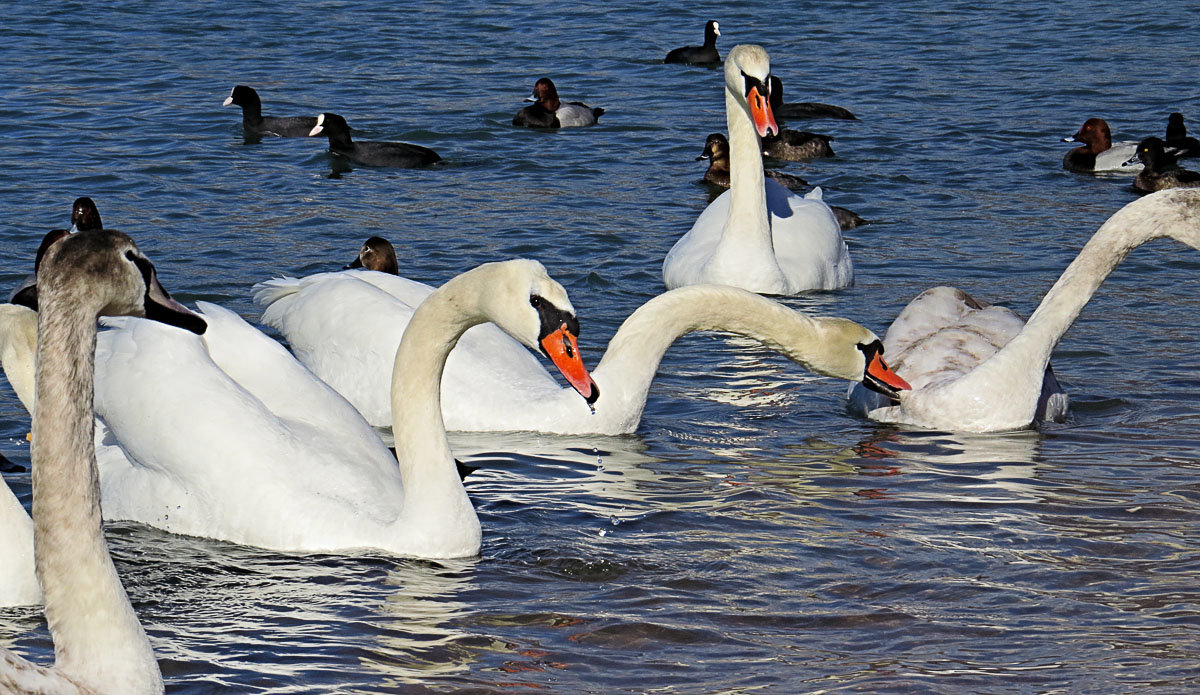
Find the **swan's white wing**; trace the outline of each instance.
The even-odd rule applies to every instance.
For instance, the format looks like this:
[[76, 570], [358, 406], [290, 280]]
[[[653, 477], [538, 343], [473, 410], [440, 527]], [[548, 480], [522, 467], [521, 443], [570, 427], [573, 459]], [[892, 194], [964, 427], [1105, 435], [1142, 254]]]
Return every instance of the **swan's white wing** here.
[[770, 216], [773, 244], [778, 265], [795, 291], [814, 289], [835, 289], [848, 286], [853, 283], [853, 266], [836, 217], [830, 208], [822, 201], [820, 188], [816, 188], [806, 197], [798, 196], [772, 179], [765, 181], [767, 206]]
[[702, 272], [715, 252], [723, 234], [726, 222], [729, 218], [731, 201], [730, 191], [726, 190], [709, 204], [697, 219], [690, 230], [675, 243], [664, 259], [663, 268], [664, 285], [670, 289], [703, 282]]
[[362, 274], [334, 273], [298, 280], [293, 294], [266, 306], [262, 318], [263, 323], [276, 329], [286, 338], [298, 360], [347, 399], [374, 426], [391, 426], [390, 384], [396, 349], [416, 306], [358, 278]]
[[[348, 547], [347, 539], [363, 536], [363, 529], [390, 524], [399, 513], [401, 485], [398, 468], [377, 437], [349, 436], [321, 427], [321, 414], [284, 419], [214, 364], [201, 337], [151, 321], [129, 319], [118, 329], [102, 333], [98, 344], [96, 411], [107, 427], [111, 445], [118, 443], [127, 458], [123, 466], [116, 455], [100, 462], [106, 517], [140, 521], [170, 531], [280, 549], [311, 550]], [[220, 330], [208, 339], [219, 340]]]
[[[295, 291], [265, 307], [263, 322], [276, 328], [290, 343], [298, 359], [351, 402], [374, 426], [391, 426], [391, 378], [396, 350], [417, 304], [433, 290], [427, 286], [377, 272], [323, 274], [295, 282]], [[451, 430], [492, 430], [533, 429], [532, 425], [546, 417], [546, 400], [563, 389], [528, 349], [490, 323], [467, 330], [448, 358], [442, 382], [442, 407], [446, 427]], [[271, 299], [260, 292], [255, 298]]]
[[0, 693], [37, 693], [43, 695], [84, 695], [91, 691], [82, 687], [57, 670], [32, 663], [6, 650], [0, 649]]
[[33, 522], [12, 491], [0, 479], [0, 556], [3, 560], [0, 564], [0, 607], [41, 604], [42, 596], [34, 571], [33, 542]]
[[[987, 304], [956, 288], [940, 286], [925, 291], [912, 300], [890, 326], [884, 339], [885, 357], [893, 370], [918, 390], [935, 383], [953, 381], [970, 372], [997, 352], [1020, 332], [1026, 322], [1008, 308]], [[1066, 398], [1048, 367], [1039, 404], [1039, 419], [1061, 419], [1065, 414]], [[850, 410], [860, 414], [891, 405], [887, 399], [856, 384], [849, 390]]]

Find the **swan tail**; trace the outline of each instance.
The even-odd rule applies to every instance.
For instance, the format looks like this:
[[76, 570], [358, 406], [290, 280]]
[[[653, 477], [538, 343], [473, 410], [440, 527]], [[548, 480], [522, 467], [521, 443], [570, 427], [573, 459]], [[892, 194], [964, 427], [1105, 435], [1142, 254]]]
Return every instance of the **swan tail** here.
[[281, 330], [282, 317], [294, 297], [305, 286], [301, 279], [288, 277], [272, 279], [253, 285], [253, 298], [255, 302], [264, 308], [260, 321], [265, 325]]
[[299, 292], [302, 287], [300, 279], [289, 277], [283, 277], [269, 280], [255, 284], [252, 289], [254, 301], [261, 306], [268, 308], [273, 304], [283, 298]]

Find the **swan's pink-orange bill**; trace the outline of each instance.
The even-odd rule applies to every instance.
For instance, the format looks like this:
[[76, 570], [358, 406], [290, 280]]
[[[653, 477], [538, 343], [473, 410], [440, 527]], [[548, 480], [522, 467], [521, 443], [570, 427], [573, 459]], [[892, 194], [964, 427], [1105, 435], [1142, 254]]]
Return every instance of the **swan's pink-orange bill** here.
[[891, 369], [877, 352], [872, 358], [867, 367], [867, 374], [879, 381], [896, 390], [911, 390], [912, 386]]
[[764, 137], [769, 133], [778, 134], [779, 129], [768, 101], [766, 97], [760, 93], [758, 86], [753, 86], [747, 94], [747, 101], [749, 105], [752, 118], [757, 132], [760, 137]]
[[572, 334], [565, 323], [541, 339], [541, 345], [551, 360], [575, 390], [579, 392], [589, 404], [594, 402], [598, 396], [598, 389], [588, 372], [579, 353], [576, 336]]

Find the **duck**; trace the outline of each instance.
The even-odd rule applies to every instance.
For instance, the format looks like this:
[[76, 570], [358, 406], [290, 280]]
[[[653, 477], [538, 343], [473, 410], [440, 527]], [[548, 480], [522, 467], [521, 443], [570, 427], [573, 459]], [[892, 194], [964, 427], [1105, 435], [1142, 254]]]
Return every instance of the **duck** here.
[[763, 154], [773, 158], [788, 161], [806, 161], [815, 158], [827, 158], [836, 156], [831, 144], [834, 137], [829, 135], [786, 129], [780, 129], [777, 134], [763, 137], [761, 144]]
[[[862, 382], [887, 394], [908, 387], [882, 360], [878, 338], [864, 327], [842, 318], [812, 318], [749, 291], [722, 285], [692, 285], [672, 290], [649, 300], [622, 323], [592, 375], [598, 396], [585, 403], [557, 382], [523, 346], [490, 326], [479, 326], [465, 334], [448, 358], [442, 385], [443, 412], [447, 429], [466, 431], [532, 431], [559, 434], [623, 434], [636, 432], [656, 370], [666, 350], [680, 337], [692, 331], [719, 331], [746, 336], [819, 374]], [[386, 426], [388, 395], [381, 385], [389, 365], [385, 358], [407, 334], [407, 320], [432, 287], [383, 273], [358, 270], [270, 280], [255, 286], [255, 300], [264, 307], [261, 322], [278, 330], [303, 364], [348, 399], [372, 425]]]
[[730, 190], [717, 197], [703, 212], [689, 231], [675, 243], [664, 259], [663, 276], [668, 290], [691, 284], [726, 284], [765, 294], [790, 295], [809, 290], [827, 290], [845, 287], [853, 283], [853, 266], [835, 215], [821, 199], [819, 188], [802, 198], [764, 175], [759, 137], [779, 130], [770, 111], [766, 89], [770, 71], [769, 55], [761, 46], [746, 44], [733, 47], [725, 62], [725, 99], [730, 148]]
[[1137, 142], [1127, 141], [1113, 143], [1109, 126], [1103, 118], [1088, 118], [1075, 135], [1063, 139], [1063, 142], [1080, 142], [1084, 145], [1069, 150], [1063, 157], [1063, 169], [1083, 173], [1093, 173], [1097, 172], [1133, 174], [1140, 170], [1140, 165], [1133, 168], [1125, 166], [1128, 159], [1135, 154]]
[[327, 135], [331, 155], [361, 166], [412, 168], [423, 167], [441, 161], [441, 157], [432, 149], [411, 143], [372, 141], [356, 142], [352, 140], [349, 127], [344, 117], [333, 113], [321, 113], [315, 119], [315, 124], [307, 135], [312, 136], [323, 134]]
[[[711, 133], [706, 138], [704, 151], [695, 159], [699, 161], [709, 159], [709, 164], [704, 176], [704, 180], [710, 183], [723, 188], [730, 188], [730, 167], [729, 144], [726, 136], [722, 133]], [[765, 176], [790, 189], [808, 188], [809, 184], [803, 178], [772, 169], [764, 169]]]
[[37, 666], [6, 650], [0, 650], [0, 690], [19, 695], [29, 693], [150, 695], [163, 693], [164, 687], [156, 658], [110, 557], [102, 527], [97, 465], [92, 442], [94, 349], [99, 315], [146, 315], [190, 331], [203, 332], [205, 323], [171, 298], [157, 281], [154, 266], [125, 234], [104, 230], [64, 237], [50, 248], [39, 271], [40, 298], [32, 443], [34, 548], [37, 576], [44, 593], [44, 610], [57, 657], [54, 667]]
[[536, 102], [520, 110], [513, 119], [513, 126], [545, 128], [556, 128], [594, 125], [605, 111], [602, 107], [593, 108], [581, 102], [561, 102], [556, 88], [551, 78], [541, 77], [535, 83], [531, 96], [525, 100]]
[[245, 134], [254, 136], [306, 137], [316, 124], [315, 117], [263, 117], [261, 99], [254, 88], [244, 85], [236, 85], [221, 106], [237, 105], [241, 107], [243, 112], [243, 127]]
[[399, 275], [398, 261], [394, 246], [388, 240], [378, 236], [371, 236], [363, 243], [355, 259], [343, 267], [343, 270], [361, 268], [393, 275]]
[[848, 120], [858, 120], [854, 114], [843, 107], [817, 102], [799, 102], [787, 103], [783, 102], [783, 87], [782, 80], [777, 76], [771, 75], [769, 79], [769, 99], [774, 115], [778, 121], [793, 118], [824, 118]]
[[[712, 133], [707, 136], [704, 150], [697, 160], [709, 159], [709, 165], [704, 176], [704, 182], [726, 189], [730, 187], [729, 143], [724, 133]], [[842, 231], [855, 228], [870, 222], [847, 208], [830, 205]], [[763, 169], [766, 176], [793, 191], [810, 187], [803, 178], [772, 169]]]
[[1150, 194], [1123, 206], [1099, 228], [1043, 298], [1026, 323], [1007, 310], [986, 304], [955, 288], [937, 287], [915, 298], [890, 326], [882, 342], [894, 368], [902, 372], [913, 389], [900, 392], [898, 404], [882, 402], [866, 390], [852, 386], [849, 393], [849, 410], [877, 421], [941, 430], [965, 432], [995, 432], [1028, 428], [1041, 421], [1062, 420], [1069, 404], [1050, 367], [1050, 353], [1109, 274], [1135, 248], [1156, 238], [1170, 237], [1200, 251], [1200, 189], [1170, 189]]
[[75, 232], [97, 231], [104, 228], [97, 206], [91, 197], [78, 197], [73, 203], [71, 216], [72, 228], [68, 231]]
[[9, 302], [19, 304], [36, 305], [36, 270], [46, 250], [55, 242], [71, 233], [95, 231], [103, 229], [103, 224], [95, 202], [89, 197], [79, 197], [73, 202], [71, 217], [72, 225], [70, 229], [53, 229], [45, 235], [36, 253], [35, 273], [31, 274], [10, 294]]
[[1134, 190], [1141, 193], [1158, 191], [1171, 188], [1183, 188], [1200, 187], [1200, 173], [1182, 168], [1177, 164], [1175, 155], [1164, 146], [1164, 142], [1160, 138], [1152, 136], [1142, 140], [1138, 145], [1136, 152], [1126, 163], [1132, 165], [1139, 162], [1144, 166], [1135, 179], [1133, 185]]
[[705, 23], [704, 40], [703, 46], [685, 46], [668, 51], [663, 63], [676, 63], [696, 65], [712, 65], [721, 63], [721, 57], [716, 48], [716, 40], [720, 35], [719, 23], [715, 20], [709, 20]]
[[1175, 112], [1169, 115], [1165, 136], [1164, 146], [1174, 150], [1176, 159], [1200, 156], [1200, 141], [1193, 137], [1188, 136], [1182, 113]]

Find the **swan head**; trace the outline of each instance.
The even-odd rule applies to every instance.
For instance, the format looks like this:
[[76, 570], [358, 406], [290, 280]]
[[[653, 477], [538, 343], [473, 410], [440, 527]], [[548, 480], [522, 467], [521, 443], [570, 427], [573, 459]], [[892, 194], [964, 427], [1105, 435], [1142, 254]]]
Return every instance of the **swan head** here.
[[872, 332], [859, 324], [844, 318], [817, 318], [818, 344], [825, 347], [818, 356], [810, 356], [803, 360], [815, 372], [862, 383], [867, 388], [894, 400], [899, 400], [901, 391], [911, 390], [911, 386], [890, 368], [883, 359], [884, 346], [881, 340]]
[[744, 44], [733, 47], [725, 63], [725, 78], [727, 91], [747, 113], [753, 123], [759, 137], [765, 137], [769, 134], [778, 135], [779, 131], [769, 100], [770, 96], [770, 63], [768, 54], [761, 46], [750, 44]]
[[1171, 188], [1149, 194], [1127, 204], [1111, 216], [1097, 232], [1096, 237], [1108, 229], [1123, 236], [1123, 243], [1130, 248], [1153, 238], [1167, 236], [1200, 251], [1200, 188]]
[[37, 269], [37, 282], [46, 292], [53, 291], [65, 301], [102, 303], [95, 308], [98, 315], [126, 315], [144, 317], [203, 334], [208, 326], [203, 319], [174, 300], [158, 281], [155, 268], [127, 235], [113, 230], [102, 230], [61, 236], [50, 242]]
[[599, 390], [583, 363], [578, 347], [579, 323], [565, 289], [550, 277], [543, 266], [536, 261], [520, 259], [498, 263], [487, 264], [480, 268], [490, 268], [488, 286], [480, 289], [489, 319], [531, 349], [539, 350], [550, 359], [570, 384], [591, 405], [599, 396]]
[[398, 262], [395, 250], [392, 244], [382, 237], [372, 236], [364, 242], [356, 258], [342, 269], [354, 269], [363, 268], [393, 275], [399, 275]]

